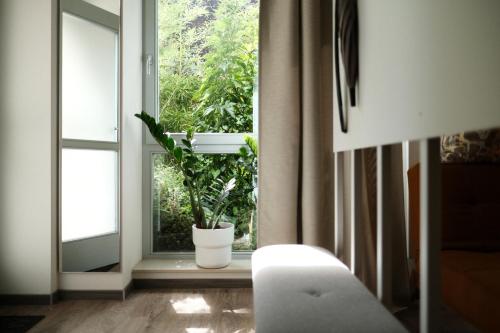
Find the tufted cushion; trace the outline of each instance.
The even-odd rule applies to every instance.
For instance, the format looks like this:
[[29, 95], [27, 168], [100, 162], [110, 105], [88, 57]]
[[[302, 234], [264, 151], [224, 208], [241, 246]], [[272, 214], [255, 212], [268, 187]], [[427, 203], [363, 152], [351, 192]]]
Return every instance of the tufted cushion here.
[[337, 258], [327, 251], [319, 248], [301, 245], [274, 245], [258, 249], [252, 256], [252, 270], [254, 293], [254, 302], [256, 329], [257, 333], [304, 332], [406, 332], [405, 328], [386, 309]]

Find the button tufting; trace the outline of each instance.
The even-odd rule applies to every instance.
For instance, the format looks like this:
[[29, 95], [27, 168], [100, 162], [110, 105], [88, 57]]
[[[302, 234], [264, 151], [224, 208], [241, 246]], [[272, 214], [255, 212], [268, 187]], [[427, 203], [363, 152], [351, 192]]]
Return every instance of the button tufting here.
[[321, 296], [321, 292], [314, 290], [309, 290], [304, 293], [306, 293], [314, 297], [319, 297]]

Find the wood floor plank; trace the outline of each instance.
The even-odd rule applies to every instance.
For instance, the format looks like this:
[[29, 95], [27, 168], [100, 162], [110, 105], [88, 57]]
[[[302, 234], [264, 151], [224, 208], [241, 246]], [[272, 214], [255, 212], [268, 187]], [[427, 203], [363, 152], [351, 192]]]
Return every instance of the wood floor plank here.
[[134, 290], [125, 301], [107, 300], [71, 300], [63, 301], [51, 306], [0, 306], [0, 315], [42, 315], [47, 316], [29, 332], [74, 332], [78, 333], [95, 332], [130, 332], [215, 333], [219, 332], [244, 333], [254, 333], [252, 289], [247, 288], [237, 289], [231, 289], [171, 290], [156, 289], [152, 290]]

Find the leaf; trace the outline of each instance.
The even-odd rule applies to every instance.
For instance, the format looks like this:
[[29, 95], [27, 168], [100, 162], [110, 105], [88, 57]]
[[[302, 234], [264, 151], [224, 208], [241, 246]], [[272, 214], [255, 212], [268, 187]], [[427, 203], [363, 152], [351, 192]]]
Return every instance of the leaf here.
[[215, 107], [213, 106], [208, 106], [210, 107], [206, 108], [203, 115], [206, 116], [210, 115], [215, 109]]
[[182, 160], [183, 152], [181, 148], [179, 147], [175, 147], [174, 152], [173, 150], [174, 157], [175, 157], [177, 161], [181, 161]]
[[240, 147], [239, 151], [241, 156], [244, 157], [248, 157], [248, 149], [245, 147]]
[[218, 169], [214, 169], [216, 170], [211, 170], [211, 175], [212, 173], [213, 178], [217, 178], [220, 174], [220, 170]]
[[229, 193], [229, 192], [233, 190], [236, 184], [236, 180], [237, 179], [233, 178], [229, 180], [227, 184], [226, 184], [224, 188], [224, 193], [225, 191], [228, 195]]
[[249, 135], [245, 135], [244, 138], [245, 141], [248, 146], [252, 152], [255, 156], [258, 156], [258, 144], [257, 140], [253, 137]]
[[167, 142], [166, 144], [167, 148], [171, 151], [173, 151], [175, 146], [175, 140], [171, 137], [170, 136], [167, 138]]
[[235, 113], [234, 108], [231, 104], [230, 106], [226, 106], [225, 109], [225, 110], [231, 117], [235, 118]]

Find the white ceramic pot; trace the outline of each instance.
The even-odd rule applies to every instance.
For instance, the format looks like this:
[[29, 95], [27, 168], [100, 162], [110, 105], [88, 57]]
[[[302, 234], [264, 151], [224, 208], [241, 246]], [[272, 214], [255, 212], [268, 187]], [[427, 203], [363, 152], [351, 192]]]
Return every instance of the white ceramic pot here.
[[193, 236], [193, 242], [195, 246], [195, 256], [197, 265], [204, 268], [221, 268], [227, 266], [231, 262], [232, 248], [232, 244], [234, 240], [234, 225], [230, 223], [222, 222], [221, 221], [219, 229], [198, 229], [195, 224], [192, 226]]

